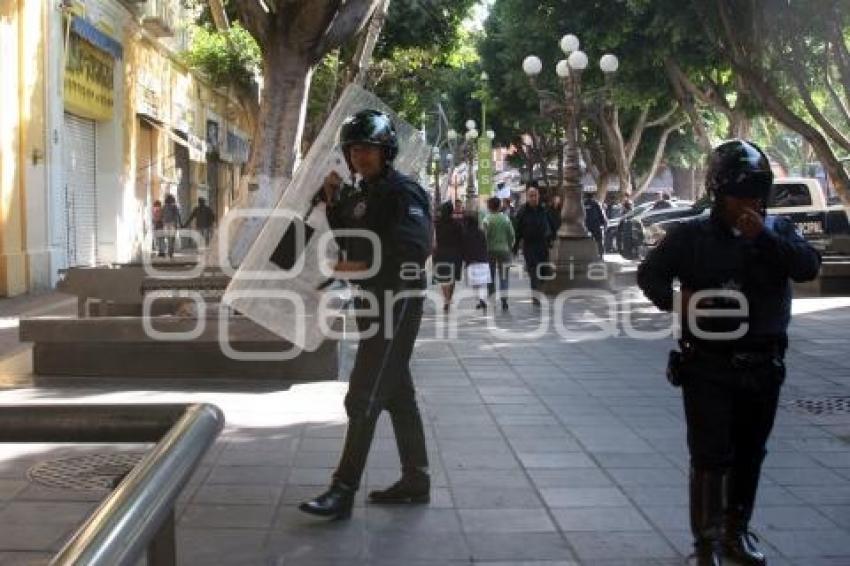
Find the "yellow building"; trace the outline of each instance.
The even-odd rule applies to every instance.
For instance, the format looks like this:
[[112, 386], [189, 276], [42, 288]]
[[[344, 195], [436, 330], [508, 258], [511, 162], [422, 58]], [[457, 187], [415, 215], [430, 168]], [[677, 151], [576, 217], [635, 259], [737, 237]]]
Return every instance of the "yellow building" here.
[[234, 100], [223, 90], [211, 87], [180, 63], [179, 52], [186, 46], [179, 0], [65, 0], [61, 3], [36, 0], [0, 0], [0, 47], [4, 63], [0, 91], [0, 297], [53, 286], [61, 269], [71, 266], [131, 261], [150, 251], [152, 201], [174, 193], [186, 217], [199, 196], [205, 197], [221, 216], [230, 203], [247, 154], [248, 140], [245, 123]]

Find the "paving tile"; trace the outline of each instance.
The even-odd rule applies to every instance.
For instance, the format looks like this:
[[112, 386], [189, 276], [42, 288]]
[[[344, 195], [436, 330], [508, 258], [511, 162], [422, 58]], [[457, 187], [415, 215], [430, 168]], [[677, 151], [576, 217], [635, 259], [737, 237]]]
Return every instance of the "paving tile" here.
[[22, 480], [18, 480], [0, 479], [0, 502], [11, 499], [29, 485], [29, 482]]
[[850, 531], [850, 505], [839, 505], [835, 506], [831, 505], [825, 505], [816, 507], [819, 512], [827, 517], [840, 527], [846, 530]]
[[471, 551], [471, 561], [485, 564], [489, 566], [498, 565], [559, 566], [574, 563], [575, 558], [572, 550], [562, 536], [557, 533], [512, 533], [508, 536], [498, 533], [467, 533], [466, 537]]
[[556, 487], [552, 488], [541, 488], [540, 493], [547, 506], [555, 508], [564, 507], [621, 507], [629, 505], [629, 501], [620, 489], [612, 487], [595, 488], [591, 487], [569, 488]]
[[232, 484], [237, 483], [247, 485], [280, 485], [285, 482], [289, 469], [276, 466], [230, 466], [222, 465], [214, 467], [205, 481], [209, 484]]
[[176, 533], [177, 539], [177, 546], [178, 564], [213, 566], [254, 565], [267, 564], [267, 554], [263, 546], [266, 535], [266, 530], [252, 530], [242, 529], [236, 530], [200, 528], [179, 528]]
[[608, 471], [619, 485], [626, 486], [683, 486], [687, 484], [687, 477], [682, 471], [672, 468], [610, 468]]
[[398, 531], [389, 534], [380, 532], [367, 534], [367, 551], [369, 557], [379, 557], [389, 563], [402, 564], [408, 564], [415, 560], [429, 560], [436, 564], [451, 564], [451, 561], [460, 561], [468, 563], [471, 552], [464, 536], [460, 533], [443, 532], [437, 533], [426, 533]]
[[677, 487], [651, 486], [645, 486], [634, 485], [630, 486], [623, 486], [622, 488], [626, 495], [637, 505], [642, 507], [648, 505], [684, 505], [688, 503], [688, 488], [681, 486]]
[[623, 506], [621, 507], [577, 508], [563, 508], [553, 509], [552, 513], [562, 531], [634, 531], [651, 530], [651, 526], [633, 506]]
[[41, 502], [16, 500], [8, 504], [0, 514], [0, 525], [14, 524], [23, 525], [48, 525], [52, 524], [67, 525], [80, 523], [88, 517], [97, 506], [95, 502]]
[[496, 488], [477, 486], [460, 486], [451, 488], [451, 494], [456, 507], [462, 509], [496, 509], [511, 508], [515, 509], [526, 508], [542, 508], [543, 504], [536, 490], [529, 488]]
[[797, 531], [777, 531], [765, 533], [761, 533], [764, 538], [782, 554], [790, 558], [804, 558], [817, 557], [844, 558], [850, 565], [850, 548], [848, 548], [848, 531], [831, 528], [830, 530]]
[[850, 486], [850, 482], [845, 478], [825, 468], [818, 466], [810, 466], [805, 468], [780, 468], [768, 469], [763, 472], [764, 476], [783, 486]]
[[15, 551], [34, 551], [43, 552], [47, 550], [58, 550], [59, 543], [63, 542], [72, 530], [74, 525], [66, 525], [61, 528], [57, 525], [9, 524], [3, 523], [0, 533], [0, 547], [4, 552]]
[[450, 487], [466, 487], [470, 486], [479, 487], [487, 487], [495, 489], [506, 488], [524, 488], [531, 487], [529, 480], [523, 472], [519, 470], [447, 470]]
[[523, 465], [527, 468], [595, 468], [596, 464], [585, 454], [580, 452], [532, 452], [530, 453], [519, 453], [518, 456]]
[[509, 533], [554, 532], [555, 528], [547, 513], [541, 509], [459, 509], [459, 513], [464, 531], [468, 533]]
[[433, 533], [446, 532], [459, 532], [461, 527], [459, 518], [454, 509], [434, 509], [424, 505], [418, 506], [388, 506], [368, 505], [365, 511], [367, 529], [375, 533], [400, 531]]
[[266, 529], [271, 526], [275, 513], [275, 505], [192, 504], [191, 504], [186, 509], [180, 521], [180, 527], [198, 528], [205, 527], [235, 529]]
[[662, 537], [653, 531], [639, 532], [612, 532], [604, 530], [587, 532], [564, 532], [565, 538], [575, 550], [580, 563], [596, 565], [600, 564], [602, 560], [620, 560], [625, 556], [631, 560], [646, 559], [681, 559], [679, 553]]
[[52, 553], [34, 552], [0, 552], [0, 563], [4, 566], [47, 566], [54, 555]]
[[252, 505], [275, 504], [279, 499], [283, 491], [283, 486], [264, 485], [221, 484], [207, 484], [199, 487], [192, 497], [192, 503], [221, 504], [237, 504]]
[[614, 483], [604, 471], [599, 468], [533, 468], [526, 470], [537, 488], [556, 487], [613, 487]]

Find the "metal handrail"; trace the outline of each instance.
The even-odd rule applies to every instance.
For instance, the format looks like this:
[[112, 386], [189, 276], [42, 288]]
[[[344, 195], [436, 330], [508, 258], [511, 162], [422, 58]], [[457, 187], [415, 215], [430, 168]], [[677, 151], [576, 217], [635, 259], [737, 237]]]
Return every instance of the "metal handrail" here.
[[0, 406], [0, 442], [118, 442], [158, 442], [98, 507], [51, 561], [51, 566], [111, 566], [136, 564], [146, 546], [148, 565], [162, 566], [175, 564], [174, 510], [175, 502], [200, 460], [223, 428], [224, 416], [219, 408], [210, 404], [186, 405], [34, 405]]

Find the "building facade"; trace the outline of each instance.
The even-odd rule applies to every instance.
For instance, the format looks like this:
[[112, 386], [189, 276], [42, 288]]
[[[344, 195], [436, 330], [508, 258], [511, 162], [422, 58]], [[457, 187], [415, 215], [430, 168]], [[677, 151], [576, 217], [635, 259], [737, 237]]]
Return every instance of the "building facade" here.
[[185, 23], [178, 0], [68, 0], [60, 1], [2, 0], [0, 4], [0, 46], [5, 60], [16, 62], [0, 83], [3, 112], [0, 116], [0, 296], [53, 287], [62, 268], [132, 261], [151, 250], [151, 205], [173, 193], [186, 218], [199, 197], [205, 197], [221, 217], [235, 198], [235, 191], [250, 147], [247, 122], [236, 100], [225, 90], [209, 84], [182, 64], [179, 53], [187, 47]]

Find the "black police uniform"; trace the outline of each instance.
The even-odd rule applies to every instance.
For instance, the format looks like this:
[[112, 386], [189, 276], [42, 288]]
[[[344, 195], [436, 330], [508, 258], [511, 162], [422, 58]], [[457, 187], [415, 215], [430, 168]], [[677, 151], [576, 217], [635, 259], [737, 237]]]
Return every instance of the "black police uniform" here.
[[[691, 521], [699, 553], [700, 544], [717, 544], [725, 517], [726, 539], [748, 537], [747, 528], [752, 512], [767, 440], [773, 426], [781, 384], [785, 377], [784, 356], [791, 310], [791, 281], [806, 281], [817, 277], [821, 256], [799, 235], [791, 221], [781, 217], [766, 217], [764, 230], [750, 242], [720, 220], [716, 206], [710, 217], [690, 221], [671, 231], [639, 266], [637, 284], [657, 307], [668, 312], [673, 308], [673, 280], [678, 279], [683, 289], [694, 291], [722, 289], [740, 291], [747, 299], [750, 317], [697, 319], [697, 329], [708, 332], [730, 332], [747, 322], [747, 333], [738, 339], [715, 341], [694, 336], [687, 324], [683, 324], [681, 361], [673, 368], [682, 384], [691, 460]], [[728, 299], [719, 298], [698, 304], [701, 309], [732, 309], [738, 304]], [[727, 507], [723, 508], [723, 482], [727, 475]], [[751, 564], [763, 564], [763, 558], [749, 560]]]
[[[429, 498], [428, 460], [422, 420], [417, 404], [409, 363], [421, 321], [426, 283], [425, 262], [430, 253], [432, 224], [427, 193], [412, 179], [388, 167], [380, 178], [344, 188], [338, 201], [329, 205], [328, 218], [332, 229], [357, 228], [372, 231], [380, 241], [380, 256], [374, 256], [371, 244], [362, 239], [346, 238], [339, 242], [344, 256], [349, 261], [362, 261], [369, 265], [381, 261], [376, 276], [357, 282], [365, 292], [354, 301], [359, 309], [376, 308], [377, 316], [357, 315], [358, 330], [375, 332], [360, 339], [345, 401], [345, 406], [349, 421], [343, 451], [330, 489], [315, 499], [300, 505], [303, 512], [346, 519], [350, 514], [354, 493], [359, 487], [379, 414], [384, 408], [389, 412], [394, 430], [402, 468], [402, 480], [387, 490], [370, 494], [372, 501], [401, 502], [427, 502]], [[369, 300], [377, 300], [377, 305], [370, 305]]]
[[514, 246], [515, 254], [521, 242], [527, 271], [529, 275], [531, 289], [535, 291], [541, 290], [542, 284], [540, 276], [549, 274], [541, 264], [546, 264], [549, 260], [549, 247], [555, 234], [547, 208], [542, 203], [533, 208], [527, 204], [522, 207], [517, 214], [515, 221], [515, 228], [516, 238]]
[[[360, 341], [345, 403], [350, 422], [344, 450], [334, 479], [354, 488], [359, 485], [378, 415], [384, 407], [390, 414], [397, 441], [403, 473], [427, 470], [428, 464], [422, 423], [416, 400], [409, 362], [420, 325], [424, 299], [421, 292], [426, 286], [424, 267], [430, 251], [431, 221], [427, 194], [414, 180], [389, 168], [385, 175], [372, 184], [364, 181], [360, 184], [361, 198], [355, 198], [354, 210], [360, 212], [360, 217], [332, 213], [329, 218], [332, 228], [362, 227], [375, 233], [382, 244], [380, 258], [371, 258], [371, 245], [366, 242], [367, 249], [362, 248], [363, 238], [347, 242], [347, 260], [371, 262], [380, 259], [380, 269], [375, 277], [360, 282], [360, 287], [376, 296], [378, 317], [358, 316], [357, 323], [361, 333], [369, 328], [378, 329], [373, 336]], [[366, 299], [357, 299], [358, 308], [367, 308]], [[392, 328], [387, 328], [388, 312], [392, 309]], [[416, 291], [418, 296], [403, 296]]]

